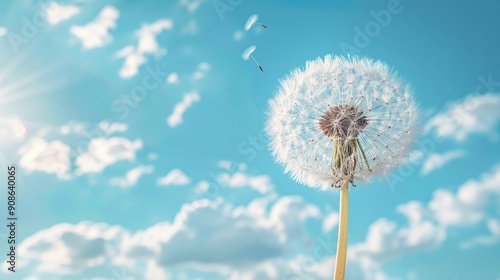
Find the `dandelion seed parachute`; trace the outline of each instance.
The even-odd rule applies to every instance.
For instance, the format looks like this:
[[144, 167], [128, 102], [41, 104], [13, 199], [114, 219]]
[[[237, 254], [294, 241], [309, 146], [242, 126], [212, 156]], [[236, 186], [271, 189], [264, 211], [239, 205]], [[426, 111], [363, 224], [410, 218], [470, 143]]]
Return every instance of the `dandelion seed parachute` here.
[[[314, 188], [319, 187], [324, 190], [334, 185], [338, 186], [347, 182], [367, 182], [375, 176], [383, 176], [405, 161], [415, 137], [417, 120], [417, 108], [412, 96], [410, 87], [406, 84], [382, 62], [357, 57], [351, 58], [328, 56], [307, 62], [305, 69], [296, 69], [280, 83], [280, 87], [275, 97], [269, 101], [268, 118], [266, 125], [266, 131], [271, 140], [270, 148], [274, 157], [296, 181]], [[334, 157], [340, 153], [346, 155], [343, 162], [335, 162]]]
[[258, 19], [258, 15], [254, 14], [255, 15], [251, 15], [248, 19], [245, 25], [245, 29], [246, 31], [251, 30], [249, 29], [253, 26], [252, 25], [256, 23]]
[[244, 50], [244, 52], [242, 54], [242, 59], [246, 61], [247, 60], [248, 60], [252, 53], [256, 50], [256, 46], [254, 45], [251, 46]]

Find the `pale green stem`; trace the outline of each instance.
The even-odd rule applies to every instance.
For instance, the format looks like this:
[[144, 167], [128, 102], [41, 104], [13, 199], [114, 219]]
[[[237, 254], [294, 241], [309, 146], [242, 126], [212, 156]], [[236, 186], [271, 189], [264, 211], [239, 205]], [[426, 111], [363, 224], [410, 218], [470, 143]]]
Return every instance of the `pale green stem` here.
[[337, 251], [335, 267], [335, 274], [333, 280], [343, 280], [345, 276], [346, 255], [347, 251], [348, 225], [348, 191], [349, 183], [350, 182], [346, 181], [341, 188], [340, 197], [339, 225], [338, 226], [338, 234]]

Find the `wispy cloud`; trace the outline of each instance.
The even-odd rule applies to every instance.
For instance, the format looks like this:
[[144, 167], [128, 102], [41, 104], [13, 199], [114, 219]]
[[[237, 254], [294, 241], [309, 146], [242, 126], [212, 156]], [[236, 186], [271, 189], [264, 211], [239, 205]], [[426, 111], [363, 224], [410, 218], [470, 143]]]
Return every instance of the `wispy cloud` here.
[[443, 112], [435, 116], [427, 123], [426, 128], [429, 131], [434, 130], [438, 136], [452, 138], [456, 140], [464, 140], [469, 135], [473, 133], [482, 133], [491, 134], [495, 127], [500, 122], [500, 110], [497, 109], [500, 107], [500, 94], [489, 93], [482, 95], [471, 95], [467, 97], [462, 101], [453, 103]]
[[195, 190], [196, 192], [200, 192], [200, 193], [208, 191], [209, 187], [209, 183], [206, 181], [201, 181], [196, 185]]
[[91, 140], [87, 152], [80, 155], [76, 158], [76, 164], [78, 168], [77, 174], [92, 173], [98, 173], [103, 171], [108, 166], [122, 160], [134, 160], [137, 151], [142, 148], [142, 141], [138, 139], [134, 141], [121, 137], [114, 137], [112, 138], [96, 138]]
[[69, 122], [58, 128], [60, 129], [58, 129], [60, 133], [64, 135], [73, 134], [83, 134], [86, 130], [86, 124], [82, 122]]
[[197, 68], [193, 74], [191, 78], [195, 81], [199, 80], [203, 78], [209, 73], [211, 69], [211, 65], [209, 63], [205, 62], [202, 62], [198, 64]]
[[500, 220], [492, 219], [488, 219], [487, 224], [488, 229], [490, 233], [490, 235], [481, 235], [465, 241], [460, 244], [461, 249], [468, 249], [479, 245], [488, 246], [486, 245], [491, 245], [498, 242], [500, 239]]
[[199, 30], [199, 27], [195, 20], [189, 20], [187, 24], [182, 28], [182, 33], [186, 35], [194, 35], [198, 34]]
[[63, 21], [67, 20], [81, 12], [81, 9], [75, 5], [67, 4], [66, 5], [60, 4], [54, 1], [49, 4], [46, 9], [46, 18], [48, 23], [52, 25], [55, 25]]
[[157, 184], [162, 186], [175, 185], [177, 186], [189, 184], [191, 180], [182, 170], [178, 169], [172, 169], [168, 174], [163, 177], [162, 177], [157, 180]]
[[242, 172], [237, 172], [232, 174], [224, 173], [219, 176], [220, 182], [231, 188], [236, 188], [249, 187], [257, 191], [262, 194], [265, 194], [270, 192], [274, 189], [274, 185], [273, 185], [270, 177], [266, 175], [261, 175], [253, 176], [246, 174]]
[[200, 95], [196, 92], [192, 92], [185, 95], [184, 95], [183, 99], [180, 103], [176, 104], [171, 115], [167, 118], [167, 122], [170, 127], [175, 127], [183, 123], [183, 116], [187, 109], [193, 105], [195, 103], [200, 101], [201, 99]]
[[4, 36], [6, 35], [8, 31], [7, 28], [0, 26], [0, 37]]
[[229, 170], [235, 170], [244, 171], [247, 169], [247, 165], [245, 163], [232, 161], [228, 160], [221, 160], [217, 162], [217, 166], [222, 169]]
[[128, 130], [128, 125], [124, 123], [120, 123], [116, 122], [112, 123], [105, 121], [103, 121], [99, 123], [99, 129], [101, 129], [106, 135], [110, 135], [117, 132], [124, 132]]
[[167, 78], [167, 83], [172, 84], [178, 84], [179, 82], [179, 78], [177, 73], [175, 72], [173, 72], [169, 74]]
[[158, 57], [165, 55], [168, 51], [164, 48], [161, 48], [156, 38], [162, 31], [172, 29], [173, 25], [172, 20], [164, 18], [166, 19], [161, 19], [151, 24], [143, 24], [139, 30], [135, 34], [138, 39], [137, 47], [130, 45], [125, 47], [116, 53], [115, 52], [115, 57], [120, 58], [124, 58], [124, 63], [119, 73], [120, 77], [125, 78], [130, 78], [137, 75], [139, 67], [146, 63], [147, 59], [146, 55], [154, 55]]
[[88, 124], [84, 122], [79, 122], [71, 121], [57, 128], [59, 133], [63, 135], [68, 135], [73, 134], [84, 135], [90, 138], [96, 138], [108, 136], [116, 133], [128, 131], [128, 125], [124, 123], [104, 121], [101, 121], [97, 126]]
[[339, 220], [339, 216], [337, 212], [332, 212], [328, 214], [323, 218], [322, 229], [323, 233], [326, 233], [324, 234], [331, 232], [338, 224]]
[[465, 152], [461, 150], [453, 150], [455, 151], [451, 151], [441, 154], [433, 153], [428, 156], [424, 162], [421, 170], [421, 174], [425, 176], [426, 175], [435, 170], [441, 168], [449, 162], [455, 159], [457, 159], [465, 156]]
[[490, 172], [484, 173], [479, 180], [470, 180], [460, 186], [455, 193], [444, 189], [439, 189], [434, 191], [432, 199], [428, 204], [429, 209], [440, 223], [447, 226], [458, 225], [469, 225], [474, 224], [484, 219], [484, 214], [485, 208], [488, 202], [488, 198], [500, 198], [500, 164]]
[[196, 11], [204, 1], [205, 0], [180, 0], [180, 4], [181, 6], [186, 8], [188, 11], [192, 13]]
[[54, 174], [61, 178], [67, 178], [70, 167], [70, 147], [62, 142], [57, 140], [48, 142], [41, 138], [34, 138], [26, 145], [20, 148], [18, 152], [20, 156], [19, 164], [21, 168], [25, 169], [29, 172], [38, 171], [50, 174]]
[[84, 49], [91, 49], [101, 47], [108, 44], [112, 41], [112, 37], [109, 33], [109, 30], [116, 28], [116, 22], [119, 17], [120, 13], [115, 7], [110, 6], [106, 6], [100, 12], [96, 19], [83, 26], [73, 26], [70, 28], [70, 32], [81, 41], [82, 45]]
[[144, 165], [140, 165], [130, 170], [126, 173], [124, 177], [114, 177], [110, 179], [110, 184], [125, 188], [131, 187], [136, 185], [138, 181], [143, 175], [148, 174], [153, 172], [154, 168], [150, 165], [146, 166]]

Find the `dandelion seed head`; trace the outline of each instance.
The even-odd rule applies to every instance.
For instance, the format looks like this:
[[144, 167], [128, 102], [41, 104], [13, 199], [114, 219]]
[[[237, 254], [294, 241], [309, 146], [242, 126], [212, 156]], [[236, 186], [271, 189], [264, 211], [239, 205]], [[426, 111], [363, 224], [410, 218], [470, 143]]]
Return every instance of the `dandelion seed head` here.
[[375, 176], [386, 176], [392, 169], [404, 163], [415, 138], [418, 113], [410, 88], [385, 63], [357, 57], [350, 58], [326, 56], [306, 63], [305, 69], [295, 69], [285, 79], [281, 80], [278, 92], [269, 103], [266, 131], [271, 140], [270, 149], [277, 162], [283, 165], [286, 173], [290, 174], [293, 179], [308, 186], [326, 189], [333, 185], [337, 186], [347, 181], [351, 182], [356, 181], [367, 182]]

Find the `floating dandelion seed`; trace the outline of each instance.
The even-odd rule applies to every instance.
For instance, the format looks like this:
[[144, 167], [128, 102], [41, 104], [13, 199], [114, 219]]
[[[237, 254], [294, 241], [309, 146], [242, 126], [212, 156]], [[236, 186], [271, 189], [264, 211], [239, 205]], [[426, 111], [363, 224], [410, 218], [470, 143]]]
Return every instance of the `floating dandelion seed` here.
[[249, 17], [245, 25], [245, 29], [246, 31], [250, 30], [253, 25], [260, 25], [265, 28], [267, 29], [267, 25], [266, 25], [262, 23], [257, 23], [258, 17], [258, 15], [254, 14]]
[[405, 162], [416, 133], [417, 111], [409, 86], [403, 83], [385, 64], [368, 59], [335, 57], [327, 56], [325, 58], [307, 62], [305, 70], [296, 69], [281, 82], [281, 86], [276, 96], [270, 101], [269, 118], [266, 124], [266, 130], [271, 140], [270, 148], [274, 157], [297, 182], [313, 187], [319, 187], [326, 191], [330, 186], [340, 188], [340, 212], [338, 248], [334, 279], [339, 280], [344, 279], [345, 261], [347, 247], [348, 187], [358, 181], [367, 182], [375, 176], [384, 176], [395, 167]]
[[253, 45], [249, 47], [242, 53], [242, 59], [246, 61], [250, 58], [256, 63], [259, 68], [261, 72], [263, 72], [263, 68], [260, 65], [252, 55], [252, 53], [256, 50], [256, 46], [254, 45]]

